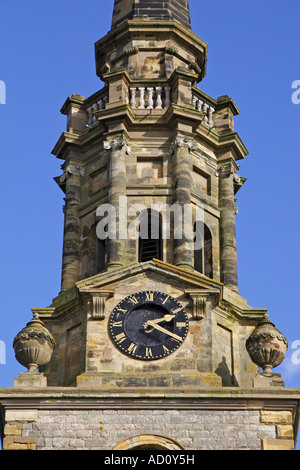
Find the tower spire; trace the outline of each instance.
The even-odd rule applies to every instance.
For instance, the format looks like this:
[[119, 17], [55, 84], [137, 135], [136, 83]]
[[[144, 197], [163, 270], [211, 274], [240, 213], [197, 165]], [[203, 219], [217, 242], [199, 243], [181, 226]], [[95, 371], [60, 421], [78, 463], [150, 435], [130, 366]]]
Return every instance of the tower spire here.
[[168, 21], [177, 20], [185, 27], [191, 29], [191, 25], [189, 4], [189, 0], [115, 0], [112, 24], [112, 28], [113, 28], [126, 19], [133, 19], [139, 17], [145, 17], [150, 20], [161, 20]]

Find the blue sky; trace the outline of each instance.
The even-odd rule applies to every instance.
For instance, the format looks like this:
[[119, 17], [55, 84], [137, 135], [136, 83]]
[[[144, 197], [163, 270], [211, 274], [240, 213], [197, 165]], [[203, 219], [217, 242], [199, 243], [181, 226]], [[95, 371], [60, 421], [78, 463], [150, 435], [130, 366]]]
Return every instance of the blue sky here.
[[[1, 206], [2, 224], [1, 237], [1, 312], [0, 345], [6, 344], [5, 364], [0, 364], [0, 386], [12, 386], [14, 377], [26, 370], [15, 361], [12, 345], [14, 337], [32, 317], [31, 308], [48, 306], [60, 290], [61, 261], [63, 228], [63, 194], [52, 179], [61, 174], [60, 162], [50, 153], [66, 125], [66, 118], [60, 114], [60, 109], [67, 97], [74, 93], [87, 97], [103, 87], [95, 73], [94, 43], [110, 29], [114, 0], [0, 0], [1, 31], [0, 78], [6, 85], [6, 104], [0, 104]], [[248, 179], [238, 196], [237, 230], [240, 292], [252, 307], [268, 308], [271, 320], [288, 339], [290, 347], [285, 362], [275, 371], [282, 374], [288, 387], [300, 387], [300, 364], [294, 364], [292, 358], [300, 357], [292, 346], [300, 337], [299, 300], [299, 242], [300, 106], [292, 103], [292, 83], [300, 78], [299, 55], [300, 33], [300, 0], [279, 0], [190, 0], [193, 31], [208, 44], [207, 76], [199, 86], [214, 98], [226, 94], [233, 98], [240, 110], [240, 116], [236, 117], [236, 129], [249, 151], [249, 156], [240, 163], [240, 175]]]

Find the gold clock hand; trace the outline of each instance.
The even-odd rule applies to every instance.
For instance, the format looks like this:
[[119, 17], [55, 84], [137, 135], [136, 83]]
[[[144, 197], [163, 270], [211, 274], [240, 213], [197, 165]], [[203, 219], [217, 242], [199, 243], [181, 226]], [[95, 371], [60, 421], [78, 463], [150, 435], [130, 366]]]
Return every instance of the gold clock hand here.
[[[168, 322], [172, 321], [175, 317], [175, 315], [166, 314], [164, 317], [153, 320], [149, 320], [151, 321], [155, 323], [155, 324], [160, 323], [164, 321]], [[147, 324], [150, 322], [148, 321], [146, 324]]]
[[151, 326], [156, 329], [170, 336], [180, 342], [184, 341], [183, 340], [181, 337], [173, 333], [162, 327], [153, 321], [152, 322], [151, 320], [146, 323], [150, 326]]

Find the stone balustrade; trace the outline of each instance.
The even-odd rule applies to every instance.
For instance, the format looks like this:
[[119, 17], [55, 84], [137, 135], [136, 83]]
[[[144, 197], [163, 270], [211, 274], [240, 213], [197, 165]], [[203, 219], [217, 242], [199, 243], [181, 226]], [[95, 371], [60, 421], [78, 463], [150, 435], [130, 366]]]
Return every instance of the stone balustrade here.
[[130, 104], [133, 109], [166, 109], [170, 107], [171, 101], [171, 87], [152, 86], [154, 87], [130, 87]]
[[87, 108], [88, 118], [87, 126], [88, 126], [92, 127], [96, 125], [98, 121], [94, 114], [95, 111], [101, 110], [106, 108], [106, 105], [108, 101], [108, 96], [103, 96], [102, 98], [97, 101]]
[[204, 118], [203, 122], [210, 127], [214, 127], [213, 115], [215, 111], [215, 108], [209, 104], [204, 100], [202, 96], [199, 96], [195, 94], [193, 94], [193, 106], [194, 106], [196, 110], [205, 112], [204, 113]]

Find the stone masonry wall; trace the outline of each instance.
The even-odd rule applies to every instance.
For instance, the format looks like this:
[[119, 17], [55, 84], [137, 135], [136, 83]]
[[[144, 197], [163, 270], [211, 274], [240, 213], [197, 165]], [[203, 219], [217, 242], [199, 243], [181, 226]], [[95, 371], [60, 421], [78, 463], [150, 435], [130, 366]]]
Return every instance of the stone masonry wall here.
[[112, 409], [98, 410], [86, 410], [7, 410], [6, 415], [5, 436], [2, 449], [63, 450], [112, 450], [122, 441], [144, 434], [150, 434], [164, 436], [175, 441], [186, 450], [236, 450], [241, 449], [246, 450], [277, 449], [293, 449], [293, 439], [292, 416], [290, 412], [279, 412], [252, 410], [121, 410]]

